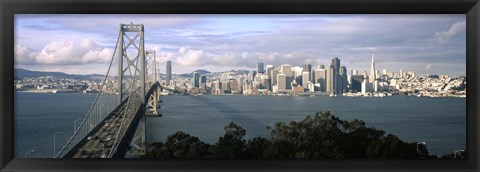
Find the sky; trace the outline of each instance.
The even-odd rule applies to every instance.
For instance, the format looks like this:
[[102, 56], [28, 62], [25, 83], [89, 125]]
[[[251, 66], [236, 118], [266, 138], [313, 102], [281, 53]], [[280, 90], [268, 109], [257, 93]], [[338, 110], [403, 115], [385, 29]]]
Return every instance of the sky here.
[[[347, 14], [336, 15], [316, 14], [227, 14], [182, 15], [178, 14], [99, 15], [93, 14], [15, 14], [15, 67], [31, 70], [46, 71], [56, 71], [74, 74], [105, 74], [110, 63], [119, 33], [119, 24], [145, 24], [145, 50], [155, 50], [161, 73], [165, 73], [166, 61], [172, 61], [172, 73], [189, 73], [200, 68], [213, 72], [220, 72], [235, 69], [255, 70], [257, 63], [261, 62], [279, 67], [282, 63], [301, 66], [308, 63], [315, 67], [320, 64], [330, 65], [332, 58], [339, 57], [342, 66], [346, 66], [348, 70], [370, 71], [371, 55], [375, 53], [376, 69], [398, 72], [402, 69], [406, 71], [413, 71], [419, 74], [443, 74], [457, 76], [466, 74], [466, 18], [464, 14], [388, 14], [355, 15]], [[114, 73], [118, 60], [114, 60]]]

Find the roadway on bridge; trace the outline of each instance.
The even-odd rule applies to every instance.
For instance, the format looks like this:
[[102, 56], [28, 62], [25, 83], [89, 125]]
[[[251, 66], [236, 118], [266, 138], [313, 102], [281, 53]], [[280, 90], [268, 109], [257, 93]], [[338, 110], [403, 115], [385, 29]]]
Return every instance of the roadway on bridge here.
[[73, 158], [107, 158], [109, 153], [113, 146], [115, 139], [115, 137], [122, 122], [123, 116], [127, 103], [124, 103], [120, 109], [114, 114], [108, 117], [98, 125], [102, 125], [100, 129], [96, 132], [87, 136], [85, 144], [81, 146], [73, 156]]

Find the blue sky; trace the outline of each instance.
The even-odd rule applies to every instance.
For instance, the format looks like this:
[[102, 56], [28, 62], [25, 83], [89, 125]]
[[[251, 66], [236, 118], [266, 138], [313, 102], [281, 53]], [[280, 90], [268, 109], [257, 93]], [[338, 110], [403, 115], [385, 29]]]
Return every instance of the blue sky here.
[[329, 65], [333, 57], [339, 57], [348, 70], [355, 69], [368, 71], [372, 52], [375, 52], [377, 69], [386, 69], [397, 72], [401, 69], [405, 71], [414, 71], [420, 74], [433, 74], [466, 75], [466, 43], [465, 14], [444, 15], [379, 15], [272, 15], [180, 15], [176, 14], [142, 15], [67, 15], [51, 14], [36, 15], [16, 14], [15, 19], [15, 65], [19, 68], [44, 71], [58, 71], [77, 74], [106, 73], [116, 43], [120, 23], [145, 24], [145, 49], [156, 50], [162, 73], [164, 74], [166, 61], [171, 60], [173, 64], [173, 73], [187, 73], [197, 69], [204, 69], [215, 72], [236, 69], [253, 70], [258, 62], [263, 62], [277, 67], [283, 64], [302, 65], [306, 63]]

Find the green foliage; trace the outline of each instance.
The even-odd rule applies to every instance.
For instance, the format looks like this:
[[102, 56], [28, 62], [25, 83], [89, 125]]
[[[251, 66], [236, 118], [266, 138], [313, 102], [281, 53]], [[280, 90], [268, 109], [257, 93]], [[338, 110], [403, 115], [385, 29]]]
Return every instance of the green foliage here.
[[246, 132], [246, 130], [232, 122], [228, 125], [224, 127], [225, 132], [226, 132], [224, 136], [219, 138], [219, 141], [215, 144], [214, 149], [214, 153], [216, 158], [239, 158], [244, 157], [245, 151], [245, 145], [246, 141], [243, 137], [245, 136]]
[[232, 122], [225, 126], [225, 135], [219, 138], [218, 142], [212, 145], [204, 143], [195, 137], [182, 132], [178, 132], [168, 137], [165, 143], [154, 143], [150, 145], [150, 150], [145, 157], [148, 158], [383, 158], [410, 158], [429, 157], [427, 148], [423, 145], [419, 145], [419, 151], [417, 154], [417, 143], [405, 143], [397, 137], [391, 134], [385, 135], [384, 131], [373, 128], [366, 127], [365, 121], [360, 120], [344, 121], [336, 117], [328, 112], [319, 112], [300, 121], [292, 121], [288, 123], [281, 122], [275, 123], [274, 127], [267, 127], [271, 132], [271, 139], [256, 137], [247, 141], [245, 140], [246, 130]]

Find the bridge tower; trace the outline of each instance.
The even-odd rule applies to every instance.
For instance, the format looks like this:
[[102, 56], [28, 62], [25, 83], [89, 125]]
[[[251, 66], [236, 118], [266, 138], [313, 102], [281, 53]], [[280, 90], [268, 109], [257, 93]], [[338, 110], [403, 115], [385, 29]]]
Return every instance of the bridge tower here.
[[[147, 66], [146, 70], [147, 82], [147, 88], [149, 88], [158, 81], [158, 77], [159, 77], [157, 70], [156, 51], [152, 50], [147, 50], [146, 52], [147, 62], [146, 60]], [[160, 95], [159, 89], [157, 89], [151, 93], [147, 100], [146, 106], [146, 110], [145, 115], [148, 116], [158, 116], [159, 114], [157, 111], [159, 97]]]
[[[145, 82], [146, 78], [146, 63], [144, 43], [144, 24], [132, 24], [120, 24], [120, 34], [118, 40], [117, 54], [119, 55], [118, 70], [118, 101], [120, 105], [128, 96], [131, 101], [134, 97], [138, 97], [141, 104], [145, 105], [146, 86]], [[136, 152], [145, 153], [146, 130], [145, 125], [146, 122], [143, 114], [139, 124], [140, 134], [135, 136], [131, 141], [130, 145]], [[132, 93], [137, 94], [139, 95], [132, 95]]]

